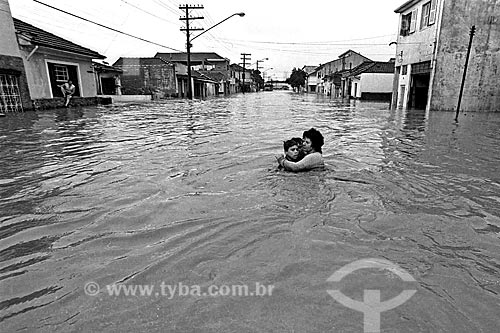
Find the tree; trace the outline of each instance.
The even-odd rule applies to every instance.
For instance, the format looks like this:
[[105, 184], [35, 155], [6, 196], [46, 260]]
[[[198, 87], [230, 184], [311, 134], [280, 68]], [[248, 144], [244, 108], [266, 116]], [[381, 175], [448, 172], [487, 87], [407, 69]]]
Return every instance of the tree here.
[[297, 88], [301, 87], [305, 87], [306, 76], [307, 76], [306, 72], [300, 69], [295, 68], [294, 67], [290, 76], [286, 81], [287, 83], [291, 85], [294, 90]]

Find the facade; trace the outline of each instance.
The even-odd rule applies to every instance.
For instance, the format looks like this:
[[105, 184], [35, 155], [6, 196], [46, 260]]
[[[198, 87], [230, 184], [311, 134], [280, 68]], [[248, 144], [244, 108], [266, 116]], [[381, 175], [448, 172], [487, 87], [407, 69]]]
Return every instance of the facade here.
[[321, 69], [320, 74], [322, 81], [318, 92], [330, 96], [338, 98], [349, 98], [352, 87], [352, 84], [350, 74], [353, 69], [366, 61], [371, 61], [370, 59], [352, 50], [348, 50], [340, 55], [334, 60], [324, 64]]
[[323, 86], [322, 85], [323, 80], [322, 82], [323, 65], [319, 64], [314, 70], [309, 73], [308, 74], [306, 80], [306, 91], [309, 93], [319, 93], [318, 89]]
[[154, 98], [162, 98], [178, 96], [178, 88], [175, 68], [174, 64], [165, 61], [159, 58], [119, 58], [112, 66], [122, 70], [121, 79], [121, 93], [124, 95], [150, 95]]
[[[313, 80], [311, 75], [315, 72], [318, 67], [319, 66], [312, 66], [304, 65], [302, 69], [306, 74], [306, 76], [305, 89], [307, 93], [316, 92], [316, 86], [317, 84], [315, 80]], [[308, 79], [311, 77], [311, 80]]]
[[71, 79], [76, 88], [74, 96], [85, 97], [95, 97], [97, 93], [96, 83], [92, 63], [92, 59], [104, 59], [105, 57], [96, 52], [73, 43], [36, 27], [14, 18], [14, 24], [17, 36], [20, 51], [26, 71], [30, 93], [32, 99], [48, 99], [56, 97], [62, 97], [62, 92], [58, 86]]
[[471, 28], [474, 24], [476, 31], [473, 40], [461, 104], [461, 109], [465, 111], [500, 111], [500, 93], [498, 86], [500, 75], [497, 67], [500, 62], [500, 8], [498, 1], [476, 0], [412, 0], [405, 3], [394, 11], [400, 15], [396, 54], [396, 66], [393, 87], [392, 107], [421, 109], [441, 111], [454, 111], [457, 106], [464, 69]]
[[28, 82], [24, 65], [16, 38], [14, 23], [11, 14], [9, 4], [7, 0], [0, 0], [0, 33], [2, 37], [0, 39], [0, 113], [8, 112], [21, 111], [27, 109], [31, 109], [32, 105], [28, 86]]
[[[231, 89], [229, 59], [222, 57], [216, 53], [212, 52], [191, 52], [190, 62], [192, 70], [193, 90], [195, 97], [204, 97], [216, 94], [227, 94], [231, 93]], [[185, 68], [186, 70], [181, 70], [176, 74], [180, 75], [182, 82], [187, 79], [187, 53], [157, 53], [155, 57], [174, 64], [180, 69]], [[181, 83], [180, 87], [179, 96], [182, 97], [186, 96], [184, 84], [186, 83]], [[182, 76], [186, 74], [185, 78]]]
[[241, 66], [237, 64], [230, 64], [230, 75], [231, 93], [239, 92], [243, 91], [244, 88], [246, 92], [256, 91], [256, 87], [253, 76], [253, 70], [249, 68], [245, 68], [245, 69]]
[[349, 79], [351, 80], [351, 88], [350, 95], [356, 99], [367, 100], [391, 101], [393, 87], [394, 69], [394, 61], [384, 62], [367, 61], [354, 68], [349, 75]]

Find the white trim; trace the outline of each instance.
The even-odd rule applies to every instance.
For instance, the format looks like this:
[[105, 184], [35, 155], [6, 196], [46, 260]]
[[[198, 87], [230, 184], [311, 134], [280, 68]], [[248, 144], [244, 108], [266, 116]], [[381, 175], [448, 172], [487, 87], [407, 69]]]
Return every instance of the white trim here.
[[83, 87], [81, 83], [81, 75], [79, 63], [75, 63], [64, 61], [57, 60], [53, 59], [46, 59], [48, 58], [44, 59], [45, 63], [45, 66], [50, 90], [51, 98], [54, 98], [54, 96], [50, 79], [50, 74], [49, 70], [48, 65], [49, 62], [59, 64], [75, 66], [77, 67], [78, 89], [79, 89], [80, 97], [83, 97], [84, 95], [83, 91]]

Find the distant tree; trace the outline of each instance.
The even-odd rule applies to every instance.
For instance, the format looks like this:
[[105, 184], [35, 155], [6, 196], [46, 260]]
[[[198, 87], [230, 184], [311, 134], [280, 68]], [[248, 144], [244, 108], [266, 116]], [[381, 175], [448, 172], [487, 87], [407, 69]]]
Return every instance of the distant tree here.
[[297, 88], [301, 87], [305, 87], [306, 76], [307, 76], [306, 72], [300, 69], [295, 68], [294, 67], [290, 76], [286, 81], [287, 83], [291, 85], [294, 90]]

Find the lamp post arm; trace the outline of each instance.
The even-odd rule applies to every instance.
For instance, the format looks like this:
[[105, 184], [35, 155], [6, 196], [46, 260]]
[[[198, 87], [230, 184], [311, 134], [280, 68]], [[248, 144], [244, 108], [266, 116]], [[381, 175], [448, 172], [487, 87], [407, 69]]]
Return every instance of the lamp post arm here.
[[204, 31], [194, 37], [190, 39], [190, 42], [217, 26], [234, 16], [239, 15], [239, 16], [243, 16], [246, 14], [242, 13], [234, 13], [228, 17]]

